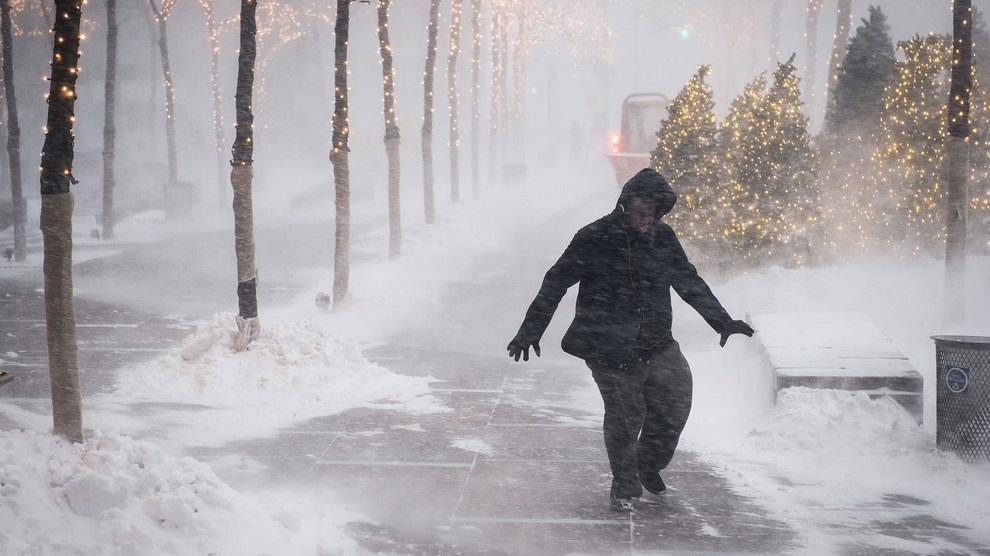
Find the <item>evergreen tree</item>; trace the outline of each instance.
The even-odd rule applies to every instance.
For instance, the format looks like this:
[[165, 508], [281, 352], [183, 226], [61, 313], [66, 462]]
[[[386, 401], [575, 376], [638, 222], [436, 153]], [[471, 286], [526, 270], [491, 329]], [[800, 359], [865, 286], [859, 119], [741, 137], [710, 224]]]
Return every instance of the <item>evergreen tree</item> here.
[[817, 189], [817, 153], [812, 145], [808, 127], [808, 118], [803, 114], [800, 96], [800, 82], [792, 57], [787, 63], [779, 65], [762, 106], [763, 118], [758, 120], [763, 126], [761, 135], [767, 150], [764, 161], [770, 174], [761, 203], [761, 216], [772, 247], [769, 254], [777, 261], [788, 266], [802, 266], [812, 262], [812, 250], [820, 241], [821, 219]]
[[714, 223], [717, 219], [717, 205], [716, 138], [718, 130], [715, 114], [712, 87], [705, 80], [711, 70], [711, 66], [702, 66], [668, 106], [668, 117], [662, 121], [656, 149], [651, 153], [651, 165], [666, 178], [678, 196], [679, 209], [667, 217], [676, 231], [690, 244], [700, 249], [704, 256], [714, 255], [715, 239], [720, 235]]
[[898, 49], [904, 52], [905, 60], [897, 64], [897, 82], [884, 93], [880, 125], [882, 143], [874, 156], [881, 178], [877, 191], [877, 199], [882, 205], [869, 211], [877, 217], [878, 236], [899, 250], [917, 251], [940, 249], [944, 244], [944, 181], [941, 175], [947, 134], [946, 115], [948, 92], [946, 79], [951, 61], [950, 40], [943, 35], [932, 34], [926, 37], [918, 37], [898, 43]]
[[727, 179], [722, 188], [722, 205], [729, 208], [732, 215], [730, 224], [724, 232], [735, 258], [743, 261], [748, 265], [771, 263], [793, 266], [805, 265], [812, 261], [811, 247], [819, 243], [821, 220], [816, 189], [817, 157], [808, 132], [808, 119], [801, 110], [800, 85], [792, 57], [787, 63], [779, 64], [769, 89], [764, 94], [765, 79], [759, 76], [733, 104], [730, 114], [722, 130], [722, 151]]
[[896, 57], [885, 16], [879, 7], [870, 7], [870, 19], [863, 21], [848, 46], [846, 56], [839, 70], [827, 111], [825, 130], [818, 139], [823, 156], [821, 171], [822, 209], [829, 223], [829, 243], [840, 253], [865, 253], [875, 244], [878, 180], [872, 153], [876, 151], [880, 133], [880, 115], [884, 92], [894, 84], [896, 76]]
[[718, 150], [719, 154], [721, 179], [718, 194], [718, 204], [721, 209], [722, 221], [720, 226], [722, 242], [732, 261], [750, 267], [762, 240], [762, 233], [755, 217], [759, 199], [755, 188], [761, 183], [765, 183], [761, 161], [762, 148], [757, 132], [757, 115], [766, 94], [766, 73], [761, 73], [731, 102], [729, 114], [719, 130]]
[[826, 117], [826, 129], [831, 133], [840, 134], [847, 132], [857, 135], [874, 130], [878, 124], [883, 93], [896, 77], [894, 69], [896, 60], [894, 45], [889, 33], [887, 19], [880, 8], [871, 6], [869, 20], [864, 20], [849, 43], [846, 55], [837, 79]]

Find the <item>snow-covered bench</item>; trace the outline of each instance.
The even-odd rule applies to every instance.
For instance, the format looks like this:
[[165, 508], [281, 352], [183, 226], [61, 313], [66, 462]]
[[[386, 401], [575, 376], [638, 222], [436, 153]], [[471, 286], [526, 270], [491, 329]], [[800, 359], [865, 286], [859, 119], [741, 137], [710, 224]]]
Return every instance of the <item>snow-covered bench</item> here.
[[763, 349], [764, 358], [773, 374], [775, 388], [777, 392], [785, 388], [798, 386], [868, 392], [872, 396], [887, 395], [899, 403], [921, 424], [923, 416], [923, 379], [907, 359], [894, 347], [892, 342], [865, 314], [858, 312], [817, 312], [813, 313], [767, 313], [750, 315], [749, 320]]

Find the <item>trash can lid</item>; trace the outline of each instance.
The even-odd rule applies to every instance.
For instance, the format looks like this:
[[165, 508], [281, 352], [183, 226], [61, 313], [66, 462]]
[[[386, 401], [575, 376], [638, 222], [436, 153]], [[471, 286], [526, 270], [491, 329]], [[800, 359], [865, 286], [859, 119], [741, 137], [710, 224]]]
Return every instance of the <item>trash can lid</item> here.
[[944, 342], [956, 344], [967, 344], [982, 349], [990, 349], [990, 337], [986, 336], [945, 335], [936, 335], [930, 337], [937, 342]]

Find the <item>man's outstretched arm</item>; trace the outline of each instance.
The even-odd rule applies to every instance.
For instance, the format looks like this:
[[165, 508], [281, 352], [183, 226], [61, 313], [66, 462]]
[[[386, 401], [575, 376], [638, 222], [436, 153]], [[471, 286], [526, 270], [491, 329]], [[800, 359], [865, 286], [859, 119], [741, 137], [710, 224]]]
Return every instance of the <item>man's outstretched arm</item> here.
[[702, 277], [698, 273], [696, 267], [688, 260], [687, 256], [672, 230], [670, 234], [672, 255], [677, 264], [672, 282], [672, 286], [681, 298], [695, 309], [720, 336], [720, 346], [724, 347], [729, 337], [734, 334], [744, 334], [750, 337], [756, 332], [744, 321], [733, 319], [723, 307]]
[[571, 286], [579, 282], [584, 271], [584, 261], [588, 260], [586, 254], [588, 249], [586, 241], [579, 232], [573, 239], [556, 263], [548, 270], [538, 293], [528, 309], [525, 318], [516, 335], [507, 347], [510, 356], [517, 362], [521, 355], [525, 362], [529, 360], [529, 348], [532, 347], [536, 356], [540, 356], [539, 341], [549, 324], [561, 300]]

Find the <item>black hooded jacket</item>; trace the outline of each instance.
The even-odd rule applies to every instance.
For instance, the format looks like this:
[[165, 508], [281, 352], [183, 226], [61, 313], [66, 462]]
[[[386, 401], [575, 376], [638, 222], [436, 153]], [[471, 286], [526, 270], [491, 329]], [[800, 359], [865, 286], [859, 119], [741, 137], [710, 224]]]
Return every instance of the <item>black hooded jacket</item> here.
[[[519, 332], [521, 337], [532, 343], [537, 343], [545, 331], [561, 299], [572, 285], [579, 284], [575, 317], [561, 342], [564, 351], [582, 359], [620, 367], [637, 360], [645, 360], [669, 346], [673, 340], [671, 335], [672, 315], [670, 291], [671, 287], [718, 332], [732, 320], [687, 257], [673, 230], [659, 218], [672, 210], [677, 197], [659, 172], [645, 168], [628, 181], [623, 187], [614, 211], [579, 230], [561, 257], [546, 274], [538, 294], [530, 306]], [[624, 205], [631, 197], [650, 198], [656, 202], [658, 213], [651, 228], [643, 235], [628, 233], [620, 220]]]

